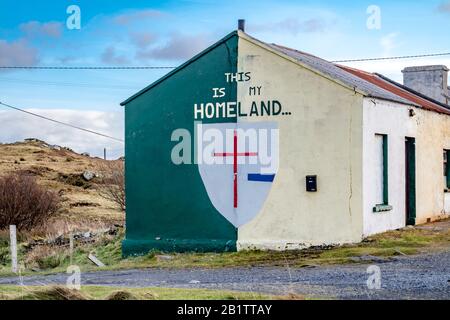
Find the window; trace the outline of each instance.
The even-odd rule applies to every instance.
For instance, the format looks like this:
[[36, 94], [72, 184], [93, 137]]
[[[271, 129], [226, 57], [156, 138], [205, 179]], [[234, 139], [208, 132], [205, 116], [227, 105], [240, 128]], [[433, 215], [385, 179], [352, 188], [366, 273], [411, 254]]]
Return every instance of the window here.
[[445, 187], [448, 189], [450, 189], [450, 150], [444, 150], [443, 157], [444, 171], [445, 183]]
[[375, 212], [380, 212], [389, 211], [393, 209], [389, 204], [389, 193], [388, 160], [388, 136], [384, 134], [375, 134], [376, 151], [375, 162], [376, 190], [377, 194], [376, 195], [377, 203], [373, 210]]

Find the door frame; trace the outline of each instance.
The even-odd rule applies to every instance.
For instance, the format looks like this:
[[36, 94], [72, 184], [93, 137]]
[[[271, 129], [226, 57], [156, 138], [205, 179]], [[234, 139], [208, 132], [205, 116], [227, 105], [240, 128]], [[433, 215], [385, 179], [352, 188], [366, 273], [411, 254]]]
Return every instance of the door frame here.
[[406, 225], [416, 225], [416, 153], [415, 138], [411, 137], [405, 137], [405, 213]]

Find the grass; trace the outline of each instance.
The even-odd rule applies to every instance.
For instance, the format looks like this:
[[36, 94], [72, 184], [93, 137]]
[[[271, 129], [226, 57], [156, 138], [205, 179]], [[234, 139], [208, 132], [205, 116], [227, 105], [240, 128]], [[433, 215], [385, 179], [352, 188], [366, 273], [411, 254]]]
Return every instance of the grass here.
[[[0, 286], [0, 300], [99, 300], [264, 300], [276, 298], [272, 296], [252, 293], [216, 290], [194, 289], [158, 288], [124, 288], [101, 286], [82, 286], [80, 291], [74, 290], [70, 290], [64, 287], [56, 286]], [[283, 299], [285, 297], [278, 297]]]
[[[354, 258], [368, 255], [387, 258], [398, 255], [412, 255], [427, 251], [437, 250], [450, 247], [450, 231], [448, 220], [445, 228], [416, 228], [393, 231], [371, 237], [361, 243], [353, 245], [346, 245], [329, 248], [313, 248], [304, 250], [283, 252], [263, 251], [246, 251], [226, 253], [173, 253], [169, 254], [151, 251], [146, 255], [121, 259], [121, 242], [123, 238], [123, 231], [115, 236], [106, 236], [99, 239], [93, 244], [78, 244], [74, 252], [72, 264], [78, 265], [84, 272], [91, 271], [142, 268], [209, 268], [267, 266], [278, 266], [303, 267], [313, 265], [350, 263], [357, 263]], [[26, 275], [40, 273], [48, 273], [65, 272], [70, 263], [70, 258], [67, 247], [36, 247], [29, 253], [22, 244], [19, 251], [19, 259], [26, 262], [21, 274]], [[10, 275], [10, 260], [7, 240], [0, 238], [0, 276]], [[89, 253], [92, 253], [107, 266], [99, 269], [87, 257]], [[37, 272], [31, 270], [34, 268], [40, 268]]]

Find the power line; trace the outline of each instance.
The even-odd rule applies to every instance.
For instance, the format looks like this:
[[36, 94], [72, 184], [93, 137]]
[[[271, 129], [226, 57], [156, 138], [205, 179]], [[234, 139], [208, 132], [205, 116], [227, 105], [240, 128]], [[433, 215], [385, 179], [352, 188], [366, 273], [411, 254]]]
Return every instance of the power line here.
[[[41, 70], [147, 70], [170, 69], [174, 69], [177, 67], [171, 66], [0, 66], [0, 69], [18, 69]], [[399, 56], [385, 57], [371, 58], [349, 59], [336, 60], [330, 61], [334, 63], [353, 62], [376, 61], [392, 60], [407, 59], [418, 58], [431, 57], [446, 56], [450, 55], [450, 52], [446, 52], [442, 53], [435, 53], [429, 54], [411, 55]]]
[[173, 69], [177, 67], [165, 66], [0, 66], [0, 69], [18, 69], [41, 70], [139, 70], [160, 69]]
[[93, 134], [121, 142], [125, 142], [121, 139], [120, 139], [97, 132], [87, 129], [83, 128], [63, 122], [34, 113], [23, 109], [6, 104], [0, 101], [0, 105], [28, 114], [42, 119], [66, 126], [79, 130]]
[[110, 85], [101, 85], [85, 83], [58, 82], [45, 81], [35, 80], [24, 79], [10, 78], [5, 78], [1, 77], [0, 80], [1, 81], [13, 82], [26, 83], [34, 85], [46, 85], [44, 86], [51, 85], [56, 86], [79, 87], [86, 87], [90, 88], [94, 87], [96, 88], [111, 89], [138, 90], [138, 87], [134, 86]]
[[440, 53], [428, 54], [416, 55], [398, 56], [390, 57], [370, 58], [354, 59], [340, 60], [330, 61], [334, 63], [355, 62], [373, 61], [392, 60], [406, 59], [417, 58], [430, 57], [445, 56], [450, 55], [450, 51], [445, 53]]

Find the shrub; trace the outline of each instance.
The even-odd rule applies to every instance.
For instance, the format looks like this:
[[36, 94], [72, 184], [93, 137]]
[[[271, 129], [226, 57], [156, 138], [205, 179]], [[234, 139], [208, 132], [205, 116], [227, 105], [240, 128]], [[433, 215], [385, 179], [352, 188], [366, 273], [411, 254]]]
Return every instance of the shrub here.
[[60, 201], [57, 193], [50, 191], [43, 187], [37, 184], [35, 178], [22, 174], [15, 173], [0, 178], [0, 229], [8, 227], [10, 225], [16, 225], [19, 230], [29, 230], [40, 225], [45, 221], [59, 209]]
[[99, 191], [100, 195], [104, 198], [113, 202], [123, 211], [125, 211], [125, 184], [124, 165], [123, 161], [110, 161], [100, 167]]

